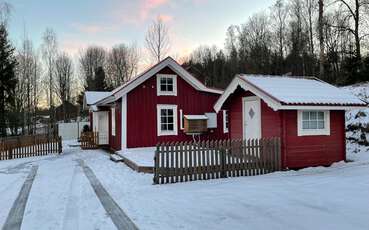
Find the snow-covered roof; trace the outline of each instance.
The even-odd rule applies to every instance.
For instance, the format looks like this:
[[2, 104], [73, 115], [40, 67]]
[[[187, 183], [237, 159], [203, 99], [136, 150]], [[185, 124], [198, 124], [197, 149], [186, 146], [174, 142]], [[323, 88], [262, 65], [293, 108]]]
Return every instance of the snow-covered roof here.
[[366, 103], [362, 101], [355, 96], [346, 91], [345, 91], [327, 83], [314, 78], [310, 78], [278, 77], [254, 75], [240, 75], [241, 78], [247, 81], [281, 102], [287, 104], [318, 104], [349, 105], [365, 105]]
[[207, 116], [203, 115], [184, 115], [185, 118], [189, 120], [207, 120], [208, 118]]
[[84, 107], [86, 107], [92, 105], [101, 100], [111, 95], [111, 92], [92, 91], [87, 91], [85, 92], [84, 101]]
[[365, 106], [368, 104], [348, 92], [315, 78], [294, 77], [261, 75], [249, 75], [244, 74], [238, 75], [236, 77], [227, 88], [214, 107], [216, 111], [219, 111], [221, 107], [230, 94], [233, 93], [238, 86], [253, 93], [264, 100], [269, 106], [276, 110], [281, 109], [294, 109], [294, 106], [336, 106], [337, 108], [347, 106]]

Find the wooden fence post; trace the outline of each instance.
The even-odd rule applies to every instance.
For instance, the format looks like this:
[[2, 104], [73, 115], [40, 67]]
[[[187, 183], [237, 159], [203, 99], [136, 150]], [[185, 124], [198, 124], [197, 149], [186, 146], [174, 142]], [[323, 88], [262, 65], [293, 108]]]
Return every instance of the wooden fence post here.
[[218, 146], [217, 147], [219, 148], [220, 152], [220, 172], [221, 170], [220, 177], [222, 178], [226, 178], [226, 156], [225, 149], [224, 145], [227, 143], [223, 140], [224, 141], [220, 141]]
[[13, 157], [13, 150], [11, 146], [10, 147], [8, 151], [8, 159], [12, 159]]
[[58, 139], [58, 153], [61, 154], [62, 152], [62, 139], [61, 135]]
[[153, 180], [154, 184], [159, 184], [159, 157], [160, 145], [159, 143], [156, 147], [154, 159], [154, 178]]

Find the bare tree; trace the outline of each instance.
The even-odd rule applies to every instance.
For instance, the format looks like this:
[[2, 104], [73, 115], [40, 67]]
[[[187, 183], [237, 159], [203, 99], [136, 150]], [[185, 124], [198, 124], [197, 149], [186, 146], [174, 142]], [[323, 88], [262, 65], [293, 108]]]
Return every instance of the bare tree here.
[[146, 34], [146, 38], [145, 39], [147, 48], [152, 57], [155, 61], [159, 62], [168, 54], [170, 47], [170, 40], [167, 26], [165, 24], [162, 19], [159, 17], [154, 21], [153, 21], [148, 30]]
[[100, 69], [104, 67], [105, 66], [106, 58], [106, 51], [104, 48], [96, 46], [90, 46], [85, 50], [81, 53], [79, 61], [80, 65], [80, 70], [85, 80], [85, 88], [88, 90], [104, 90], [104, 86], [97, 83], [99, 79], [96, 79], [96, 72], [100, 67]]
[[344, 10], [346, 15], [345, 20], [349, 21], [349, 26], [345, 26], [339, 25], [340, 28], [349, 32], [354, 36], [356, 57], [360, 60], [361, 58], [361, 40], [365, 37], [369, 35], [368, 31], [360, 31], [364, 28], [368, 26], [366, 23], [365, 27], [363, 24], [367, 22], [363, 17], [369, 14], [368, 10], [369, 0], [336, 0]]
[[63, 106], [63, 114], [64, 122], [68, 121], [67, 120], [66, 113], [67, 115], [67, 102], [71, 102], [72, 88], [73, 75], [72, 62], [71, 58], [65, 53], [63, 53], [59, 55], [58, 56], [55, 63], [55, 71], [56, 79], [55, 83], [56, 93]]
[[307, 26], [309, 42], [310, 54], [312, 57], [314, 54], [314, 23], [315, 13], [317, 6], [317, 1], [315, 0], [304, 0], [304, 10], [306, 15], [305, 20], [307, 22], [305, 22]]
[[137, 49], [135, 45], [127, 46], [125, 44], [121, 44], [112, 48], [108, 55], [106, 62], [106, 70], [107, 76], [106, 80], [107, 82], [107, 86], [111, 88], [115, 88], [126, 82], [132, 78], [137, 71], [139, 59], [139, 55]]
[[57, 56], [58, 51], [56, 34], [53, 29], [49, 28], [47, 28], [44, 33], [43, 36], [42, 52], [45, 66], [47, 71], [46, 78], [47, 80], [49, 109], [51, 122], [55, 121], [54, 120], [54, 96], [53, 98], [54, 92], [54, 85], [53, 81], [54, 81], [55, 60]]
[[5, 25], [3, 26], [7, 26], [7, 25], [9, 21], [10, 16], [12, 9], [12, 8], [11, 4], [10, 4], [6, 2], [0, 2], [0, 24]]
[[272, 19], [274, 31], [274, 36], [276, 39], [278, 46], [278, 52], [280, 57], [283, 58], [284, 56], [285, 51], [286, 47], [286, 37], [288, 10], [283, 0], [277, 0], [275, 4], [273, 5], [271, 9], [272, 13]]
[[324, 48], [325, 50], [324, 41], [324, 0], [319, 0], [319, 8], [318, 25], [319, 43], [320, 52], [319, 53], [319, 74], [321, 79], [325, 78], [324, 77], [324, 65], [325, 59]]

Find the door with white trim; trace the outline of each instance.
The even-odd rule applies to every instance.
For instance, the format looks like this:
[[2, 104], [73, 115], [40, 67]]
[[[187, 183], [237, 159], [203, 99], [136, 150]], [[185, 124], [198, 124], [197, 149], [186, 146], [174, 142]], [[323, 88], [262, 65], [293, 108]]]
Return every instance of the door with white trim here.
[[261, 138], [261, 115], [260, 98], [259, 98], [255, 96], [250, 96], [252, 97], [247, 97], [243, 98], [243, 138], [246, 139], [257, 139]]
[[100, 111], [102, 112], [98, 112], [98, 129], [99, 141], [99, 145], [108, 145], [109, 143], [109, 115], [107, 111]]

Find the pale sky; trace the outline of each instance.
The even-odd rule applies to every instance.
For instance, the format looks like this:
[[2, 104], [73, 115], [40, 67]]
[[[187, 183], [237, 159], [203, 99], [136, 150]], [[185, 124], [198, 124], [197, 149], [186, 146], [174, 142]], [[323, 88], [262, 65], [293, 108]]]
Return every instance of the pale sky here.
[[273, 4], [274, 0], [179, 0], [175, 1], [167, 0], [139, 0], [135, 1], [121, 0], [7, 0], [14, 7], [10, 23], [10, 37], [18, 47], [25, 31], [37, 47], [41, 41], [42, 34], [46, 27], [52, 27], [57, 34], [60, 49], [74, 55], [78, 54], [79, 50], [89, 45], [99, 45], [107, 48], [120, 43], [129, 44], [135, 42], [139, 48], [144, 48], [144, 40], [146, 31], [151, 21], [159, 15], [165, 20], [169, 28], [171, 37], [171, 55], [183, 57], [200, 45], [216, 45], [223, 48], [226, 30], [231, 24], [242, 24], [253, 14], [267, 9]]

